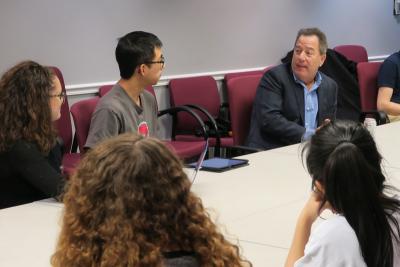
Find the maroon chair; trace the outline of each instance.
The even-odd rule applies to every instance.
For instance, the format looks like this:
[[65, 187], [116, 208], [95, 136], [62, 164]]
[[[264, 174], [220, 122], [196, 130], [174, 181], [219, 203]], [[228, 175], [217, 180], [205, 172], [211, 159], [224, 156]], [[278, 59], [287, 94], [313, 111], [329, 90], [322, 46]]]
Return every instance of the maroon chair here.
[[377, 76], [382, 62], [365, 62], [357, 65], [357, 72], [359, 84], [360, 94], [360, 99], [361, 107], [362, 111], [373, 110], [377, 110], [377, 95], [378, 91], [377, 80]]
[[346, 57], [349, 60], [353, 61], [357, 63], [366, 62], [368, 62], [368, 56], [366, 48], [360, 45], [340, 45], [333, 48], [333, 50], [340, 53]]
[[[170, 149], [174, 151], [178, 156], [180, 158], [184, 160], [189, 160], [195, 157], [195, 156], [200, 155], [204, 148], [205, 142], [208, 137], [206, 134], [206, 130], [204, 124], [198, 115], [186, 107], [178, 107], [164, 110], [159, 112], [158, 117], [162, 116], [166, 114], [175, 114], [183, 111], [189, 114], [189, 116], [193, 117], [205, 135], [197, 141], [193, 142], [174, 140], [169, 141], [165, 140], [164, 141]], [[101, 97], [108, 93], [112, 89], [113, 85], [107, 85], [99, 87], [99, 96]], [[151, 93], [155, 98], [155, 92], [153, 86], [149, 86], [144, 88]]]
[[385, 113], [381, 111], [377, 111], [377, 97], [378, 91], [377, 78], [379, 70], [383, 62], [362, 62], [357, 65], [357, 73], [360, 93], [361, 113], [360, 121], [364, 121], [365, 117], [372, 115], [376, 120], [378, 125], [382, 124], [389, 122]]
[[84, 146], [86, 142], [90, 127], [91, 119], [93, 113], [99, 100], [98, 96], [91, 98], [82, 100], [73, 104], [71, 108], [71, 112], [75, 127], [75, 131], [79, 149], [83, 154], [85, 150]]
[[228, 81], [235, 78], [240, 77], [254, 75], [262, 75], [264, 72], [264, 70], [256, 70], [254, 71], [248, 71], [242, 72], [228, 73], [224, 75], [224, 80], [227, 86]]
[[[61, 107], [61, 115], [60, 119], [55, 122], [59, 137], [63, 140], [63, 150], [62, 167], [63, 173], [69, 176], [73, 171], [78, 163], [80, 159], [80, 154], [75, 152], [77, 150], [72, 149], [73, 139], [72, 129], [72, 125], [70, 115], [69, 106], [67, 97], [65, 97], [64, 101]], [[63, 92], [66, 92], [63, 76], [60, 70], [56, 67], [50, 67], [59, 79]]]
[[244, 145], [250, 128], [251, 115], [254, 99], [262, 74], [255, 74], [257, 75], [241, 76], [231, 79], [227, 83], [227, 90], [229, 102], [229, 106], [233, 137], [234, 145]]
[[[215, 146], [216, 155], [219, 155], [219, 147], [231, 147], [233, 144], [233, 137], [220, 137], [215, 120], [219, 115], [221, 103], [217, 85], [215, 79], [211, 76], [200, 76], [198, 77], [194, 77], [175, 79], [170, 80], [169, 86], [170, 92], [170, 103], [172, 107], [185, 105], [195, 110], [204, 121], [209, 121], [212, 126], [209, 128], [213, 128], [216, 133], [216, 137], [210, 137], [209, 142], [210, 146]], [[179, 114], [174, 118], [173, 129], [173, 137], [175, 140], [194, 141], [198, 140], [199, 138], [195, 133], [196, 125], [194, 120], [186, 114]]]
[[266, 72], [276, 66], [274, 65], [270, 65], [261, 70], [249, 71], [241, 72], [229, 73], [225, 74], [224, 78], [225, 84], [226, 85], [228, 84], [229, 80], [233, 79], [237, 77], [249, 76], [256, 75], [262, 75]]

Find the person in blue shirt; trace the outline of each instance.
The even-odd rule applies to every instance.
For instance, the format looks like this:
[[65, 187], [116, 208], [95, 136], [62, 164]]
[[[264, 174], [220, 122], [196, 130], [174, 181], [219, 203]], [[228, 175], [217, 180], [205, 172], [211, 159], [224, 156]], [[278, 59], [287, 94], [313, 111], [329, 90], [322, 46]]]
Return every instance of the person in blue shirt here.
[[282, 64], [266, 72], [262, 78], [258, 87], [252, 111], [251, 124], [247, 141], [247, 146], [263, 149], [270, 149], [297, 143], [304, 139], [309, 139], [316, 129], [326, 121], [335, 119], [337, 106], [337, 85], [335, 81], [318, 71], [326, 59], [327, 43], [325, 34], [316, 28], [307, 28], [299, 30], [295, 43], [291, 64]]
[[400, 120], [400, 51], [393, 54], [386, 59], [383, 63], [379, 71], [378, 78], [378, 85], [379, 89], [377, 99], [377, 106], [378, 110], [384, 111], [389, 117], [390, 121]]

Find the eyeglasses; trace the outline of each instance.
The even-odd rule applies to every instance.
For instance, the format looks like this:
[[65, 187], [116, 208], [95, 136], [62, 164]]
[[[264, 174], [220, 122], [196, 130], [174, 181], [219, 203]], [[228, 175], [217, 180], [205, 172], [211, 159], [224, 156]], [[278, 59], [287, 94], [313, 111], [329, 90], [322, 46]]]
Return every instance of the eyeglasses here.
[[146, 64], [161, 64], [161, 68], [163, 69], [165, 65], [165, 60], [163, 56], [162, 55], [161, 60], [157, 61], [150, 61], [144, 63]]
[[66, 96], [66, 92], [63, 91], [59, 94], [53, 95], [49, 95], [49, 97], [58, 97], [61, 102], [64, 102]]

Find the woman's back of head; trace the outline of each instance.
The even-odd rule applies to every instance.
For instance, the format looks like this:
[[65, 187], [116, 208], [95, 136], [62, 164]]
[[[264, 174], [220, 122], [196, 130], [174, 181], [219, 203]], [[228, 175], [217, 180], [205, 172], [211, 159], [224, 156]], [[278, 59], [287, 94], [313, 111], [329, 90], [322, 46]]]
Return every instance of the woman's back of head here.
[[368, 266], [392, 266], [393, 252], [390, 221], [399, 226], [392, 214], [400, 211], [400, 202], [385, 195], [385, 177], [381, 169], [382, 158], [370, 133], [360, 124], [348, 121], [337, 121], [320, 128], [304, 148], [303, 155], [305, 152], [307, 168], [312, 177], [314, 187], [317, 180], [323, 187], [323, 205], [327, 200], [335, 212], [343, 215], [356, 233], [364, 259]]
[[190, 183], [177, 157], [160, 141], [131, 134], [125, 134], [103, 142], [88, 152], [70, 181], [70, 185], [64, 197], [65, 208], [64, 223], [57, 251], [53, 258], [53, 265], [58, 266], [72, 265], [129, 266], [162, 266], [164, 252], [186, 250], [192, 251], [200, 264], [205, 265], [217, 262], [230, 262], [232, 266], [240, 266], [241, 261], [236, 247], [230, 244], [218, 232], [206, 213], [199, 198], [190, 192]]
[[[360, 124], [348, 121], [337, 121], [337, 122], [329, 124], [319, 130], [313, 137], [310, 142], [306, 147], [307, 151], [307, 167], [310, 173], [314, 177], [322, 177], [327, 160], [333, 160], [332, 155], [336, 155], [337, 152], [350, 154], [353, 152], [360, 155], [366, 160], [363, 162], [369, 166], [368, 171], [373, 171], [381, 174], [381, 162], [382, 158], [378, 151], [374, 140], [368, 131]], [[382, 190], [383, 183], [385, 178], [382, 174], [375, 177], [377, 186]]]
[[55, 134], [51, 120], [51, 112], [49, 102], [49, 92], [53, 86], [53, 79], [54, 75], [50, 69], [32, 61], [25, 61], [16, 65], [4, 73], [0, 81], [0, 126], [0, 152], [5, 151], [18, 140], [23, 139], [27, 141], [36, 143], [42, 152], [48, 152], [55, 142]]

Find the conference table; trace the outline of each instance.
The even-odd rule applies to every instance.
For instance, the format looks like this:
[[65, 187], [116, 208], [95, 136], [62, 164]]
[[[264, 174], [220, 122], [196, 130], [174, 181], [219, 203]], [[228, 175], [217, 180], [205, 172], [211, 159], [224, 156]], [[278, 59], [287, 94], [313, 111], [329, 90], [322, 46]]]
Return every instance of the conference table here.
[[[193, 185], [192, 189], [202, 200], [210, 215], [228, 239], [239, 246], [243, 256], [252, 262], [254, 266], [283, 266], [292, 238], [297, 218], [311, 191], [311, 180], [301, 159], [301, 152], [302, 144], [246, 155], [241, 157], [249, 160], [250, 165], [221, 173], [200, 171]], [[52, 198], [6, 209], [0, 210], [0, 266], [10, 266], [14, 267], [25, 266], [50, 266], [50, 258], [54, 250], [61, 224], [62, 204], [55, 202]], [[387, 177], [387, 183], [400, 189], [400, 142], [398, 135], [400, 131], [400, 123], [392, 123], [377, 127], [374, 132], [378, 148], [384, 158], [383, 167]], [[187, 169], [189, 177], [192, 170]], [[313, 227], [320, 222], [319, 218]]]

